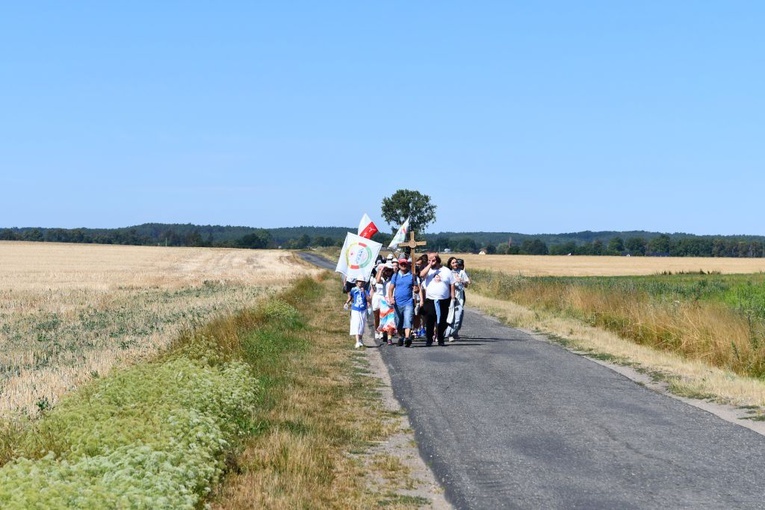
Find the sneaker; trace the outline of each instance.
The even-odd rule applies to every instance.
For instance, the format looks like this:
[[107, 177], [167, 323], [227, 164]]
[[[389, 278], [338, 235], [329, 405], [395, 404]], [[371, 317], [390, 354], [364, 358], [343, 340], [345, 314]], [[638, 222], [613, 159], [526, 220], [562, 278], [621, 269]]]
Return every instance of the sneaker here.
[[412, 338], [411, 336], [407, 338], [406, 339], [404, 343], [405, 347], [410, 347], [412, 344]]
[[455, 341], [456, 340], [455, 336], [450, 336], [448, 339], [448, 340], [450, 343]]
[[437, 342], [439, 346], [445, 346], [445, 342], [443, 341], [439, 341]]
[[355, 346], [356, 349], [364, 347], [364, 344], [360, 341], [356, 343]]
[[453, 333], [452, 338], [455, 340], [459, 340], [460, 338], [460, 337], [457, 332]]

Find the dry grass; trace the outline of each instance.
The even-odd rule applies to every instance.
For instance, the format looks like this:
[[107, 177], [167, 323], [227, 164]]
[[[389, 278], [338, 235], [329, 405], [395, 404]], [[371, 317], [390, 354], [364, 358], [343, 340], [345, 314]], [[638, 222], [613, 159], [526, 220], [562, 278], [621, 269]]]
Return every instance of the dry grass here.
[[756, 406], [765, 407], [765, 381], [749, 377], [741, 377], [731, 371], [712, 367], [700, 360], [690, 360], [677, 354], [661, 351], [626, 340], [613, 333], [586, 324], [581, 321], [535, 310], [510, 302], [474, 294], [470, 295], [470, 304], [512, 326], [542, 333], [563, 340], [568, 347], [597, 356], [605, 356], [621, 364], [629, 365], [671, 381], [673, 390], [679, 394], [708, 396], [719, 402], [739, 406]]
[[542, 256], [520, 255], [495, 255], [451, 254], [465, 259], [465, 263], [468, 273], [471, 268], [501, 271], [510, 274], [520, 274], [524, 276], [599, 276], [644, 275], [658, 274], [666, 272], [676, 273], [685, 272], [692, 273], [701, 271], [708, 272], [718, 272], [722, 274], [744, 274], [765, 272], [765, 258], [705, 258], [683, 257], [627, 257], [605, 256]]
[[[542, 288], [524, 301], [529, 306], [471, 293], [470, 304], [500, 318], [511, 325], [543, 333], [559, 339], [574, 349], [614, 359], [669, 380], [674, 391], [684, 395], [704, 395], [723, 403], [741, 406], [765, 406], [765, 380], [737, 375], [731, 368], [716, 368], [709, 363], [715, 356], [719, 365], [734, 367], [739, 359], [758, 358], [758, 354], [751, 355], [750, 328], [741, 317], [732, 317], [731, 311], [715, 305], [701, 306], [697, 303], [675, 303], [669, 307], [642, 300], [637, 296], [599, 296], [570, 287], [564, 295], [547, 296]], [[765, 259], [542, 256], [491, 256], [465, 255], [466, 268], [488, 269], [505, 273], [527, 276], [610, 276], [692, 272], [718, 272], [722, 274], [749, 274], [765, 271]], [[562, 317], [560, 311], [548, 311], [536, 305], [551, 299], [570, 304], [572, 308], [589, 310], [592, 317], [596, 310], [599, 318], [630, 316], [624, 326], [635, 331], [657, 329], [657, 325], [662, 325], [660, 333], [665, 342], [673, 342], [687, 354], [668, 352], [638, 344], [602, 327], [593, 327], [593, 321]], [[730, 348], [735, 343], [738, 353]]]
[[[698, 359], [712, 366], [723, 367], [741, 375], [758, 376], [763, 374], [765, 358], [765, 345], [759, 340], [763, 335], [761, 324], [757, 321], [750, 322], [745, 315], [721, 303], [692, 300], [675, 300], [659, 299], [625, 286], [616, 285], [609, 287], [584, 287], [573, 284], [558, 284], [545, 280], [532, 280], [513, 293], [511, 299], [521, 304], [580, 318], [591, 325], [608, 330], [637, 343], [665, 351], [678, 353], [690, 359]], [[490, 291], [488, 295], [498, 295]]]
[[[303, 263], [287, 251], [194, 249], [0, 243], [0, 278], [5, 286], [0, 296], [0, 316], [5, 327], [0, 333], [2, 364], [2, 404], [7, 413], [23, 410], [32, 415], [43, 395], [51, 405], [62, 394], [94, 376], [107, 375], [112, 368], [154, 356], [164, 347], [173, 345], [193, 327], [202, 335], [210, 327], [226, 346], [244, 325], [231, 317], [234, 312], [248, 309], [268, 293], [274, 293], [298, 275], [324, 275], [324, 295], [310, 308], [311, 330], [294, 333], [307, 336], [310, 348], [290, 355], [286, 365], [271, 363], [271, 372], [258, 372], [260, 379], [285, 378], [287, 387], [264, 395], [264, 411], [239, 459], [229, 458], [231, 471], [212, 504], [216, 508], [424, 508], [430, 500], [414, 490], [406, 456], [393, 456], [384, 446], [387, 439], [401, 428], [401, 415], [382, 404], [377, 379], [370, 376], [366, 354], [353, 349], [336, 277]], [[0, 420], [0, 426], [15, 427], [21, 422]], [[3, 432], [8, 438], [20, 434], [9, 428]]]
[[347, 334], [347, 314], [342, 313], [342, 296], [337, 290], [337, 279], [331, 278], [324, 282], [324, 294], [311, 314], [312, 331], [308, 337], [309, 348], [300, 356], [289, 360], [278, 372], [284, 380], [271, 388], [273, 404], [262, 418], [264, 432], [252, 438], [212, 502], [212, 508], [220, 510], [260, 508], [281, 509], [308, 508], [337, 508], [360, 509], [383, 507], [392, 509], [421, 508], [427, 506], [428, 499], [409, 497], [406, 492], [410, 483], [409, 468], [399, 457], [371, 449], [388, 439], [400, 426], [400, 416], [384, 407], [375, 378], [369, 376], [366, 353], [352, 349], [353, 342]]
[[150, 357], [168, 345], [181, 331], [251, 305], [264, 294], [278, 290], [295, 277], [319, 272], [290, 253], [283, 251], [90, 245], [44, 243], [0, 242], [0, 416], [31, 415], [57, 401], [61, 395], [93, 377], [105, 375], [115, 366]]

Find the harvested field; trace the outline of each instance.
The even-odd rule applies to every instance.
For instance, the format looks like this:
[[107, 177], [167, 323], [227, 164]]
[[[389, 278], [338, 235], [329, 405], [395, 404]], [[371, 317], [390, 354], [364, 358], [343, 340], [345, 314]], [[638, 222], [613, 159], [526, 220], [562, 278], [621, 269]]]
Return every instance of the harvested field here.
[[279, 250], [244, 250], [221, 248], [183, 248], [19, 242], [0, 241], [0, 288], [8, 290], [73, 289], [106, 290], [122, 287], [150, 287], [177, 288], [209, 281], [233, 281], [259, 285], [282, 284], [290, 278], [303, 275], [314, 267], [301, 262], [290, 252]]
[[468, 274], [471, 268], [493, 270], [526, 276], [605, 276], [661, 274], [665, 272], [678, 273], [718, 272], [724, 274], [744, 274], [765, 272], [765, 258], [706, 258], [684, 257], [627, 257], [605, 256], [558, 256], [442, 254], [442, 258], [445, 262], [449, 255], [464, 258]]
[[295, 277], [320, 272], [289, 252], [277, 250], [253, 250], [8, 242], [0, 242], [0, 417], [18, 413], [31, 415], [52, 405], [64, 394], [91, 378], [105, 375], [114, 367], [150, 357], [168, 345], [183, 331], [204, 323], [218, 315], [230, 313], [252, 305], [259, 299], [281, 288]]

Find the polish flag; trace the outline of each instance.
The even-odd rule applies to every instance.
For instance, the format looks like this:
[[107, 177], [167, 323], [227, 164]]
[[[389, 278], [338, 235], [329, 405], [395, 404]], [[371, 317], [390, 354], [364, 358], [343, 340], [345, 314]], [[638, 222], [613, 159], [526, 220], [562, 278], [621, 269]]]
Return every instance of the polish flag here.
[[367, 239], [371, 239], [378, 231], [377, 227], [375, 225], [365, 212], [359, 224], [358, 231], [358, 235]]

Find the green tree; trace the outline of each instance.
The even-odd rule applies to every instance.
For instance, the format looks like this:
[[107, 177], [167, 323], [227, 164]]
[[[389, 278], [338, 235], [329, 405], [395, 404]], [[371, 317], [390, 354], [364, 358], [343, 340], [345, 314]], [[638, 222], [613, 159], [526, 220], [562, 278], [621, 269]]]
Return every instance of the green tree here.
[[646, 254], [646, 250], [647, 242], [644, 238], [640, 237], [631, 237], [627, 239], [625, 246], [627, 251], [632, 255], [636, 255], [641, 256]]
[[201, 235], [197, 229], [195, 229], [191, 232], [185, 235], [185, 246], [196, 247], [201, 247], [206, 246]]
[[650, 240], [647, 247], [650, 253], [656, 255], [669, 255], [671, 246], [671, 240], [669, 236], [665, 234], [662, 234]]
[[497, 254], [508, 254], [510, 250], [510, 245], [507, 243], [500, 243], [497, 247]]
[[475, 241], [472, 238], [466, 237], [451, 240], [451, 250], [464, 253], [475, 253], [478, 251], [478, 247]]
[[578, 250], [577, 249], [576, 243], [572, 241], [567, 242], [559, 245], [555, 245], [549, 248], [549, 254], [554, 255], [561, 255], [576, 254]]
[[400, 189], [389, 197], [383, 199], [382, 204], [382, 215], [386, 222], [392, 225], [392, 232], [395, 232], [406, 219], [410, 218], [409, 229], [423, 235], [427, 226], [435, 220], [435, 214], [436, 206], [432, 204], [430, 196], [421, 194], [420, 192], [406, 189]]
[[624, 242], [622, 238], [617, 236], [610, 239], [608, 245], [607, 252], [610, 254], [622, 254], [624, 251]]
[[236, 242], [237, 246], [242, 248], [259, 249], [267, 248], [271, 240], [271, 234], [264, 230], [245, 235]]
[[27, 241], [31, 241], [40, 242], [44, 240], [44, 236], [42, 230], [35, 228], [28, 231], [25, 231], [22, 239]]
[[427, 248], [434, 251], [443, 252], [446, 248], [451, 249], [453, 245], [449, 237], [443, 236], [439, 236], [435, 238], [427, 241], [428, 243]]
[[537, 255], [548, 255], [549, 252], [548, 247], [541, 239], [536, 238], [532, 240], [525, 240], [521, 243], [520, 250], [520, 254]]
[[0, 232], [0, 240], [18, 240], [19, 238], [13, 230], [9, 229], [5, 229], [1, 231]]
[[295, 247], [298, 249], [304, 249], [310, 246], [311, 244], [311, 239], [309, 235], [305, 234], [303, 234], [297, 239], [295, 243]]

